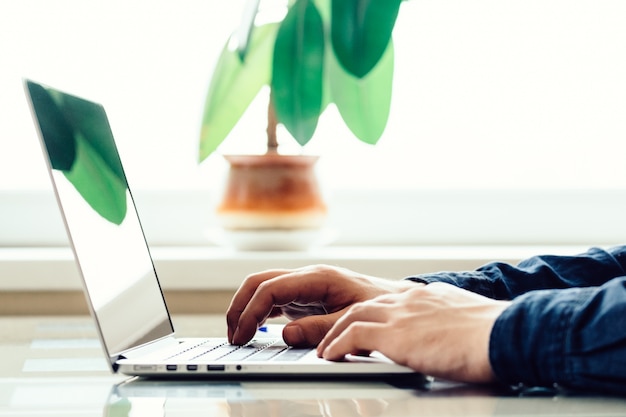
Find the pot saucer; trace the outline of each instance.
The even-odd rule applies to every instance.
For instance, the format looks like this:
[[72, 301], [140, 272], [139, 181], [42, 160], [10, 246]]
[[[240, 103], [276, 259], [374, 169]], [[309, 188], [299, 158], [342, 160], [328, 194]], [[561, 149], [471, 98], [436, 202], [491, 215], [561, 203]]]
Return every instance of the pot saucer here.
[[280, 230], [276, 229], [268, 230], [229, 230], [218, 228], [207, 230], [206, 236], [211, 242], [223, 247], [227, 247], [242, 251], [299, 251], [306, 250], [327, 245], [336, 239], [337, 235], [336, 231], [328, 228], [316, 229], [306, 229]]

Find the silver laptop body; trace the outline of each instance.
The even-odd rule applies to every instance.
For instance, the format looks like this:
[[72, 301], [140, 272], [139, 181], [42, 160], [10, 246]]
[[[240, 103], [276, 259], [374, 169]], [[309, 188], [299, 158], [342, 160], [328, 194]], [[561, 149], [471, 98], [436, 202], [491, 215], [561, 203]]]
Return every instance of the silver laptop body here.
[[23, 81], [58, 203], [79, 269], [87, 302], [112, 371], [134, 376], [180, 377], [189, 376], [201, 378], [293, 376], [303, 378], [311, 377], [362, 376], [383, 377], [414, 374], [409, 368], [398, 365], [383, 357], [351, 358], [343, 362], [330, 362], [318, 358], [313, 349], [296, 349], [286, 346], [280, 338], [257, 337], [246, 346], [230, 346], [225, 338], [189, 339], [176, 338], [170, 315], [157, 276], [105, 111], [101, 105], [29, 80]]

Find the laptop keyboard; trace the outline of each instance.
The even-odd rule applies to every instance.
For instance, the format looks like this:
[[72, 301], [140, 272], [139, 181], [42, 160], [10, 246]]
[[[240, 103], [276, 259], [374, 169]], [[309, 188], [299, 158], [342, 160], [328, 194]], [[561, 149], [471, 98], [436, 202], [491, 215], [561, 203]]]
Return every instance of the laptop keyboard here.
[[250, 360], [259, 361], [265, 361], [278, 359], [282, 361], [294, 361], [298, 360], [308, 353], [311, 349], [301, 349], [291, 348], [285, 344], [281, 339], [254, 339], [244, 346], [232, 345], [226, 341], [207, 340], [198, 344], [188, 347], [181, 351], [165, 358], [165, 360], [175, 359], [179, 361], [192, 362], [196, 361], [201, 362], [238, 362]]

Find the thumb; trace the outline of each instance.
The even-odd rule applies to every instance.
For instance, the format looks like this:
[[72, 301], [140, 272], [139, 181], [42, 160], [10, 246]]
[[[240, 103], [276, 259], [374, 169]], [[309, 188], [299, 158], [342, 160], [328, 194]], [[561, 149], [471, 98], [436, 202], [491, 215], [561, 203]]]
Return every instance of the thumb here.
[[292, 321], [286, 324], [283, 330], [283, 338], [286, 344], [296, 347], [312, 347], [317, 346], [338, 319], [343, 315], [342, 310], [334, 313], [323, 315], [317, 315], [309, 316]]

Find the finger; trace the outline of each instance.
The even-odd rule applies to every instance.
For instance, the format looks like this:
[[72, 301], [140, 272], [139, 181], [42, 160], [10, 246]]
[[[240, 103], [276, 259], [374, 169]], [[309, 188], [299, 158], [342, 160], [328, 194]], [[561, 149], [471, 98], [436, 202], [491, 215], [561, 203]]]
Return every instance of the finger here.
[[306, 268], [281, 275], [261, 282], [258, 286], [241, 312], [237, 315], [233, 310], [232, 320], [238, 315], [238, 322], [230, 322], [229, 326], [234, 329], [231, 342], [237, 344], [244, 344], [252, 338], [259, 324], [267, 319], [274, 306], [281, 306], [291, 303], [306, 303], [323, 301], [328, 293], [329, 281], [326, 276], [315, 273]]
[[283, 330], [283, 339], [288, 345], [298, 347], [310, 347], [317, 346], [331, 328], [344, 313], [342, 310], [334, 313], [325, 315], [318, 315], [306, 317], [288, 323]]
[[333, 339], [321, 353], [321, 357], [325, 359], [335, 361], [343, 359], [347, 354], [358, 354], [365, 351], [370, 352], [380, 350], [380, 345], [384, 340], [385, 325], [381, 323], [367, 322], [355, 322], [350, 324], [346, 330]]
[[263, 282], [276, 277], [291, 272], [288, 270], [269, 270], [247, 276], [231, 300], [226, 315], [228, 334], [228, 338], [232, 343], [232, 336], [237, 327], [240, 316], [259, 285]]
[[371, 300], [355, 304], [341, 317], [327, 333], [325, 337], [322, 339], [317, 348], [318, 356], [322, 356], [322, 352], [326, 349], [331, 342], [345, 331], [352, 324], [358, 322], [385, 322], [388, 315], [389, 304], [384, 303], [382, 304]]

